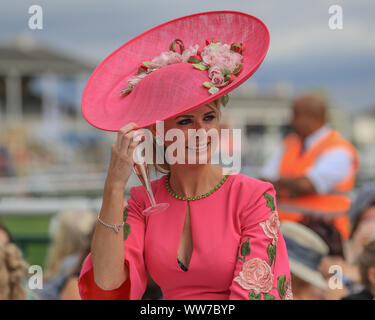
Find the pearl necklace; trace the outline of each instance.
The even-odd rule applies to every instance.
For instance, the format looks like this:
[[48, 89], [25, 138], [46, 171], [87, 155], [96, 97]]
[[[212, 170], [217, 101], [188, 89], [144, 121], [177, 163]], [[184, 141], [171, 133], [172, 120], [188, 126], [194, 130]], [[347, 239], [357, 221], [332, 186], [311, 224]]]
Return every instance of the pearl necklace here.
[[224, 183], [226, 181], [232, 170], [231, 169], [224, 177], [217, 186], [216, 185], [213, 189], [206, 193], [195, 197], [187, 197], [179, 195], [178, 195], [175, 193], [174, 193], [169, 184], [170, 174], [167, 175], [166, 180], [166, 186], [169, 193], [175, 198], [181, 200], [189, 200], [187, 201], [193, 200], [197, 200], [205, 198], [212, 194], [220, 188]]

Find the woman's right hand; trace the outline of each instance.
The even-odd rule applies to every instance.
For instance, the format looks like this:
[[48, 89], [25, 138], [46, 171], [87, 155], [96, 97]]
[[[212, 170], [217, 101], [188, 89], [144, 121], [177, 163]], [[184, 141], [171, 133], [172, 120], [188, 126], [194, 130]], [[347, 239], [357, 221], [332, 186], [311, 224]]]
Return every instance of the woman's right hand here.
[[135, 122], [131, 122], [126, 125], [119, 130], [116, 142], [112, 144], [110, 160], [107, 177], [106, 184], [112, 187], [118, 187], [124, 189], [129, 178], [132, 172], [133, 167], [134, 163], [133, 157], [133, 153], [136, 147], [143, 139], [143, 138], [139, 141], [133, 141], [138, 126]]

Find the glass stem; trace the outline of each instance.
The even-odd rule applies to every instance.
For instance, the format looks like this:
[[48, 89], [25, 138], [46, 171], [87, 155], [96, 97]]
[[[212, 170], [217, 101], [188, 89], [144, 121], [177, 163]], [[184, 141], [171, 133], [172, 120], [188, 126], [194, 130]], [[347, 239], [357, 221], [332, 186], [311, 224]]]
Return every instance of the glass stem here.
[[149, 180], [147, 178], [146, 183], [146, 189], [148, 197], [152, 206], [156, 206], [156, 202], [153, 194]]

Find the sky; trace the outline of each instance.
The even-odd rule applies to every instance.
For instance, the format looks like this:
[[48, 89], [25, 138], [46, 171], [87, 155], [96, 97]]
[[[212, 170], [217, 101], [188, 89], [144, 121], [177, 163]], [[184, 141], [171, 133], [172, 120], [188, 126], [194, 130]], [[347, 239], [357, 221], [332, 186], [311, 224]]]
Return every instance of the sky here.
[[[218, 10], [230, 10], [241, 11], [257, 16], [267, 25], [271, 36], [270, 48], [265, 60], [252, 79], [260, 90], [271, 90], [277, 83], [286, 83], [292, 87], [295, 93], [318, 89], [327, 93], [333, 106], [342, 107], [353, 113], [369, 108], [375, 109], [375, 39], [374, 35], [375, 23], [375, 1], [371, 0], [245, 0], [181, 0], [177, 1], [165, 0], [121, 0], [66, 0], [62, 1], [52, 0], [39, 1], [13, 0], [0, 0], [0, 42], [7, 41], [18, 34], [29, 33], [39, 41], [58, 48], [62, 52], [80, 57], [96, 65], [113, 51], [129, 40], [152, 27], [181, 16], [200, 12]], [[29, 14], [28, 10], [31, 5], [40, 5], [43, 10], [43, 30], [29, 30], [28, 25]], [[331, 30], [327, 24], [331, 16], [328, 9], [333, 5], [341, 6], [343, 14], [343, 30]]]

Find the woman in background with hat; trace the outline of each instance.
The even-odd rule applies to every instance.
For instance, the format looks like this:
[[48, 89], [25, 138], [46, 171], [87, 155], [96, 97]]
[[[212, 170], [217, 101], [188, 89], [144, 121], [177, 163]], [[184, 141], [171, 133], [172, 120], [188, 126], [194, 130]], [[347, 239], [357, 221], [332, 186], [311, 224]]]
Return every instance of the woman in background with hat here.
[[[168, 147], [172, 143], [163, 135], [159, 136], [155, 125], [157, 121], [164, 121], [164, 131], [179, 129], [183, 134], [184, 143], [188, 141], [188, 129], [219, 130], [220, 107], [227, 103], [227, 94], [250, 77], [263, 61], [269, 46], [269, 34], [265, 25], [258, 19], [245, 13], [230, 11], [212, 11], [178, 18], [151, 29], [126, 43], [103, 61], [89, 79], [82, 98], [82, 111], [87, 121], [99, 129], [118, 132], [117, 140], [112, 146], [111, 158], [104, 190], [102, 207], [92, 243], [91, 254], [86, 258], [79, 278], [79, 288], [82, 299], [141, 299], [146, 288], [148, 272], [162, 290], [164, 299], [198, 299], [202, 300], [249, 299], [291, 299], [289, 266], [285, 243], [280, 232], [274, 189], [271, 184], [239, 174], [231, 174], [210, 162], [210, 156], [217, 147], [217, 142], [208, 138], [204, 144], [188, 145], [185, 150], [185, 161], [189, 153], [207, 154], [208, 163], [191, 164], [181, 163], [160, 165], [167, 174], [150, 183], [157, 203], [169, 203], [169, 208], [161, 213], [144, 217], [141, 212], [150, 205], [145, 188], [141, 186], [131, 187], [128, 202], [124, 201], [124, 191], [133, 168], [133, 153], [140, 141], [135, 141], [135, 129], [150, 128], [158, 147]], [[124, 223], [123, 210], [125, 214], [125, 228], [117, 229]]]
[[300, 223], [292, 222], [281, 222], [281, 230], [284, 237], [288, 252], [290, 267], [290, 271], [292, 275], [293, 290], [294, 300], [325, 300], [328, 289], [327, 281], [319, 271], [319, 266], [323, 258], [329, 254], [329, 248], [323, 239], [314, 231], [310, 228]]

